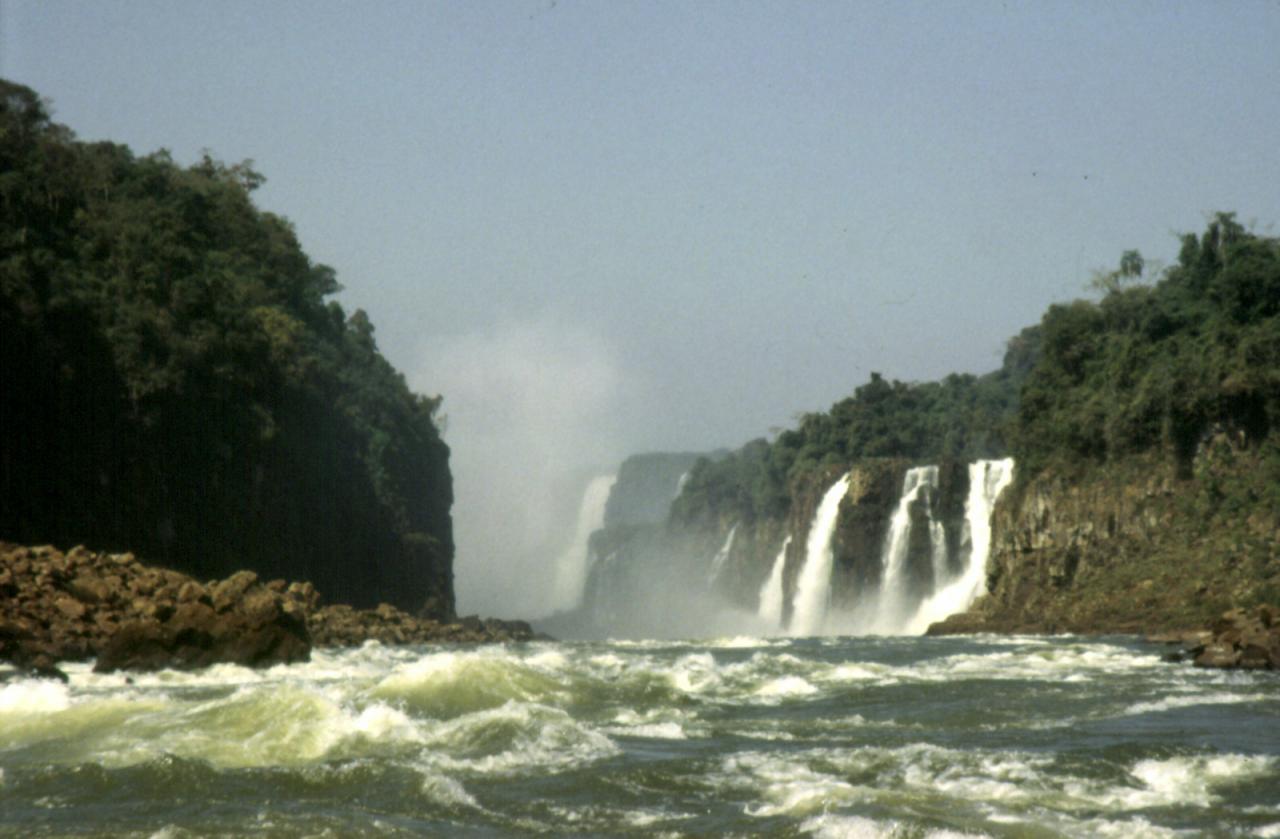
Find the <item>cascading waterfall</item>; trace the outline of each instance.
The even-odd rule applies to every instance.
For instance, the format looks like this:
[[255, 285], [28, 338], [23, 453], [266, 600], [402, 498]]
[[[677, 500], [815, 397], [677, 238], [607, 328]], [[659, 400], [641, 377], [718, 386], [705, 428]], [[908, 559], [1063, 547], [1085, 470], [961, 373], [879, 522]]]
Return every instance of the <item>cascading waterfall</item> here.
[[708, 583], [713, 584], [719, 576], [725, 563], [732, 551], [733, 544], [737, 528], [736, 523], [730, 530], [725, 542], [712, 559], [711, 568], [708, 577]]
[[968, 608], [980, 594], [991, 544], [991, 517], [995, 502], [1006, 487], [1012, 482], [1014, 463], [1010, 457], [1002, 460], [979, 460], [969, 465], [969, 489], [965, 506], [965, 540], [970, 548], [967, 561], [962, 572], [952, 580], [940, 576], [935, 583], [934, 593], [923, 601], [905, 629], [908, 634], [922, 634], [929, 625]]
[[790, 629], [792, 635], [813, 635], [820, 631], [825, 621], [830, 599], [830, 586], [833, 561], [832, 541], [840, 503], [847, 493], [850, 485], [850, 473], [845, 473], [825, 494], [818, 507], [810, 527], [806, 543], [805, 561], [800, 572], [793, 601], [793, 611]]
[[889, 634], [899, 630], [904, 621], [909, 617], [911, 606], [906, 602], [907, 586], [906, 572], [912, 526], [911, 515], [912, 506], [923, 499], [930, 533], [931, 562], [936, 574], [946, 566], [946, 541], [943, 526], [933, 517], [931, 494], [938, 486], [938, 466], [931, 465], [909, 469], [904, 478], [903, 487], [897, 507], [892, 517], [882, 556], [882, 569], [881, 584], [875, 604], [875, 614], [872, 624], [873, 631]]
[[603, 526], [606, 505], [616, 478], [613, 474], [592, 478], [585, 491], [579, 509], [572, 541], [569, 548], [557, 559], [552, 609], [557, 611], [575, 609], [581, 601], [590, 565], [589, 542], [592, 533]]
[[787, 550], [791, 541], [790, 534], [785, 539], [776, 558], [770, 575], [760, 590], [758, 616], [767, 627], [782, 630], [783, 604], [784, 599], [783, 580]]

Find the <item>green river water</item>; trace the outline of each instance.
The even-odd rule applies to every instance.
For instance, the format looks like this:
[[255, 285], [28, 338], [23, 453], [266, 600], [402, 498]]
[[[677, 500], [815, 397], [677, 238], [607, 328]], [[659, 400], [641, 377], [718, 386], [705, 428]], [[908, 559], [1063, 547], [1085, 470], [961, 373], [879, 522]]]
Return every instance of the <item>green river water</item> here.
[[0, 684], [0, 835], [157, 837], [528, 836], [1104, 837], [1223, 836], [1280, 837], [1280, 675], [1204, 670], [1161, 661], [1161, 648], [1124, 638], [837, 638], [773, 639], [738, 637], [694, 642], [545, 643], [456, 649], [368, 646], [349, 651], [317, 651], [310, 663], [257, 672], [234, 667], [132, 677], [93, 674], [87, 665], [69, 666], [70, 683], [12, 679]]

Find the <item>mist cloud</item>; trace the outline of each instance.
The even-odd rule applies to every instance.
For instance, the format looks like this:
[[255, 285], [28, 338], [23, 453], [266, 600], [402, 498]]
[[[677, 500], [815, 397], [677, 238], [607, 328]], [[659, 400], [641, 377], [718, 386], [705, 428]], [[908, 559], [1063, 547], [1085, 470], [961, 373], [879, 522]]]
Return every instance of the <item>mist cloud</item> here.
[[502, 617], [534, 617], [546, 614], [553, 600], [555, 562], [571, 535], [580, 494], [591, 476], [612, 469], [622, 457], [619, 430], [624, 380], [604, 337], [580, 326], [544, 319], [502, 323], [483, 331], [442, 338], [423, 347], [422, 360], [410, 382], [416, 392], [444, 394], [445, 438], [452, 450], [451, 465], [454, 477], [455, 579], [459, 611]]

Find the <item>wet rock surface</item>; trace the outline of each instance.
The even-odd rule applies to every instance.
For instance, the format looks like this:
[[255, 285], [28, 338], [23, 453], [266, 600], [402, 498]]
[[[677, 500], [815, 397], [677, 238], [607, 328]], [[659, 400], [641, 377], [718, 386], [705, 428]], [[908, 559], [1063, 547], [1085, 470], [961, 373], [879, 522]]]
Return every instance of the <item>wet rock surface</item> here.
[[365, 611], [342, 605], [322, 605], [322, 597], [309, 582], [261, 581], [253, 571], [240, 571], [227, 578], [203, 583], [176, 571], [144, 565], [131, 553], [93, 552], [78, 546], [64, 553], [51, 546], [29, 547], [0, 542], [0, 660], [37, 675], [60, 677], [57, 662], [95, 659], [98, 671], [196, 668], [224, 662], [254, 667], [308, 660], [312, 646], [351, 646], [374, 640], [388, 644], [443, 642], [475, 643], [532, 639], [534, 634], [527, 623], [469, 618], [447, 623], [416, 617], [387, 604]]
[[1189, 660], [1200, 667], [1280, 670], [1280, 608], [1264, 605], [1249, 610], [1235, 609], [1226, 612], [1206, 630], [1187, 634], [1180, 638], [1152, 638], [1148, 640], [1180, 644], [1184, 650], [1166, 657], [1176, 661]]

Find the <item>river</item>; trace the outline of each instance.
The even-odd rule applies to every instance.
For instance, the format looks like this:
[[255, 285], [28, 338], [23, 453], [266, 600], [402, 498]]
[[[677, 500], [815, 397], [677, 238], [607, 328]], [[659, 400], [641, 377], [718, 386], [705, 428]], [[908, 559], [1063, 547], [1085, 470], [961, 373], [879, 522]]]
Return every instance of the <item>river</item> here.
[[69, 665], [70, 682], [11, 680], [0, 684], [0, 834], [7, 836], [201, 837], [206, 836], [501, 836], [556, 835], [910, 837], [1280, 836], [1280, 678], [1274, 673], [1210, 671], [1161, 661], [1162, 648], [1125, 638], [732, 638], [708, 641], [553, 643], [451, 649], [378, 646], [315, 653], [310, 663], [257, 671], [233, 667], [135, 676], [94, 674], [88, 665]]

